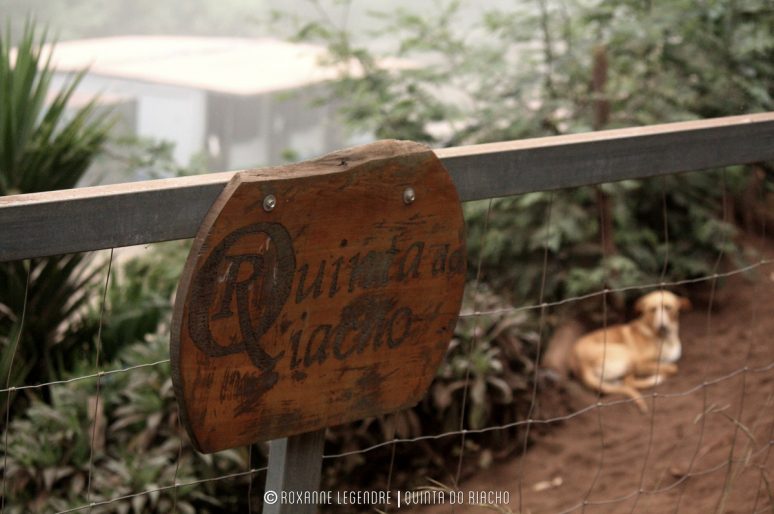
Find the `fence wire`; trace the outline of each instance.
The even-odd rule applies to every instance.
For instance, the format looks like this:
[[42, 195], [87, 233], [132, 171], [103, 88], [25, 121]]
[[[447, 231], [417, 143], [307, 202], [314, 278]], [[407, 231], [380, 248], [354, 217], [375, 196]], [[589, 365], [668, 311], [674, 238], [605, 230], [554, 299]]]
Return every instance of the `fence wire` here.
[[[532, 427], [565, 424], [587, 414], [596, 414], [599, 438], [598, 460], [589, 487], [576, 504], [560, 512], [584, 512], [587, 507], [613, 505], [632, 501], [630, 512], [637, 510], [639, 502], [676, 489], [693, 478], [725, 472], [724, 489], [730, 486], [735, 465], [756, 466], [760, 470], [752, 512], [770, 512], [772, 507], [762, 492], [769, 483], [766, 468], [774, 441], [774, 421], [770, 424], [767, 440], [752, 450], [741, 458], [735, 452], [737, 440], [745, 429], [742, 425], [749, 376], [774, 372], [774, 361], [758, 366], [752, 365], [751, 359], [756, 338], [750, 336], [742, 366], [720, 376], [711, 376], [705, 370], [701, 383], [682, 391], [662, 392], [659, 384], [641, 395], [650, 405], [645, 456], [638, 472], [638, 487], [623, 495], [600, 499], [592, 498], [605, 465], [606, 433], [603, 414], [611, 409], [635, 403], [633, 397], [604, 400], [600, 392], [596, 392], [596, 401], [564, 415], [541, 418], [534, 417], [538, 396], [538, 366], [533, 374], [530, 405], [525, 419], [481, 428], [466, 428], [468, 390], [470, 383], [470, 367], [466, 372], [461, 404], [459, 429], [440, 433], [401, 438], [395, 436], [394, 428], [385, 441], [350, 451], [325, 454], [321, 457], [326, 461], [367, 454], [391, 445], [386, 477], [387, 487], [391, 487], [396, 466], [395, 453], [398, 446], [455, 437], [460, 437], [460, 449], [452, 486], [459, 490], [467, 436], [524, 428], [525, 434], [521, 450], [517, 478], [518, 512], [526, 512], [523, 490], [525, 457], [528, 452], [529, 434]], [[538, 362], [542, 353], [546, 314], [549, 309], [595, 298], [600, 298], [604, 329], [608, 323], [608, 296], [612, 294], [676, 287], [709, 281], [711, 289], [706, 315], [705, 338], [711, 348], [715, 348], [713, 318], [716, 289], [718, 280], [752, 272], [774, 263], [774, 259], [760, 258], [755, 262], [724, 272], [718, 271], [724, 255], [718, 254], [712, 274], [700, 277], [673, 281], [664, 280], [670, 253], [667, 213], [665, 195], [662, 199], [666, 249], [660, 282], [612, 288], [605, 286], [597, 291], [550, 302], [544, 302], [545, 283], [548, 266], [552, 199], [548, 204], [546, 216], [548, 223], [543, 250], [543, 265], [539, 297], [537, 303], [498, 309], [482, 309], [474, 302], [472, 311], [459, 313], [461, 318], [474, 318], [474, 324], [482, 317], [538, 310], [539, 320], [537, 346]], [[170, 491], [174, 494], [174, 510], [177, 510], [177, 496], [180, 489], [227, 480], [250, 477], [247, 487], [248, 505], [252, 505], [252, 477], [257, 473], [267, 471], [267, 467], [254, 467], [250, 455], [246, 471], [225, 474], [210, 478], [178, 482], [178, 473], [183, 451], [181, 436], [172, 484], [92, 502], [92, 477], [94, 473], [94, 451], [102, 379], [107, 376], [127, 373], [168, 364], [169, 358], [156, 361], [30, 385], [10, 386], [13, 359], [4, 388], [0, 390], [9, 398], [5, 415], [3, 493], [0, 513], [5, 511], [8, 488], [7, 479], [8, 437], [10, 429], [10, 396], [16, 393], [55, 387], [86, 380], [96, 380], [96, 398], [93, 411], [89, 446], [90, 452], [86, 501], [83, 505], [58, 512], [58, 514], [83, 511]], [[646, 488], [646, 477], [652, 457], [657, 407], [665, 400], [696, 395], [701, 394], [698, 439], [685, 473], [669, 485]], [[705, 426], [712, 407], [709, 402], [708, 389], [728, 382], [741, 376], [742, 383], [739, 392], [738, 410], [727, 457], [719, 463], [697, 469], [705, 435]], [[101, 330], [113, 258], [112, 251], [106, 270], [105, 288], [102, 295], [95, 361], [96, 369], [100, 368]], [[477, 292], [480, 283], [484, 244], [478, 257], [474, 287]], [[750, 322], [753, 327], [760, 318], [759, 307], [754, 304]], [[680, 511], [685, 491], [684, 487], [679, 490], [674, 512]], [[487, 209], [484, 236], [493, 207], [497, 203], [490, 200]], [[722, 511], [725, 496], [720, 495], [717, 507]], [[755, 281], [756, 294], [760, 294], [761, 282]], [[27, 301], [25, 296], [22, 324], [26, 313]], [[469, 353], [476, 342], [476, 328]], [[769, 407], [774, 396], [773, 391], [769, 396]], [[605, 234], [601, 229], [603, 248]], [[724, 220], [729, 216], [724, 210]]]
[[[323, 455], [324, 460], [367, 454], [385, 446], [437, 440], [449, 437], [461, 437], [463, 442], [466, 436], [535, 425], [549, 425], [569, 422], [578, 417], [593, 412], [601, 412], [612, 407], [634, 403], [634, 399], [622, 398], [608, 401], [599, 400], [592, 404], [568, 414], [544, 419], [529, 418], [500, 425], [494, 425], [478, 429], [464, 429], [408, 438], [395, 437], [388, 441], [371, 445], [357, 450]], [[749, 272], [759, 267], [773, 263], [774, 259], [762, 259], [755, 263], [730, 271], [688, 280], [655, 283], [606, 289], [596, 292], [564, 299], [558, 302], [542, 303], [505, 310], [485, 311], [463, 314], [468, 317], [490, 315], [494, 313], [543, 309], [595, 297], [605, 298], [607, 294], [672, 286], [715, 280]], [[745, 463], [750, 459], [735, 459], [731, 456], [728, 460], [703, 470], [691, 471], [669, 486], [651, 490], [641, 488], [623, 496], [605, 500], [590, 500], [587, 496], [575, 506], [560, 512], [569, 513], [593, 505], [604, 505], [624, 502], [638, 495], [652, 495], [670, 491], [689, 479], [726, 469], [735, 463]], [[774, 360], [766, 365], [758, 367], [746, 365], [722, 376], [705, 379], [702, 383], [684, 391], [667, 393], [645, 392], [641, 395], [653, 405], [656, 400], [688, 396], [730, 380], [740, 375], [770, 372], [774, 370]], [[97, 502], [89, 502], [79, 507], [57, 512], [61, 514], [79, 511], [123, 501], [127, 501], [137, 497], [199, 484], [242, 477], [267, 470], [263, 467], [216, 477], [169, 485]], [[124, 373], [168, 363], [169, 359], [95, 373], [57, 381], [0, 389], [0, 393], [5, 393], [56, 386], [83, 380], [96, 379], [113, 374]], [[768, 442], [755, 453], [764, 455], [763, 468], [774, 443], [774, 424]], [[389, 477], [393, 474], [394, 454], [390, 463]], [[710, 336], [712, 325], [708, 322], [707, 332]], [[706, 409], [707, 399], [705, 394], [702, 402]], [[695, 467], [693, 458], [689, 470]], [[3, 478], [5, 491], [5, 474]]]
[[[611, 294], [670, 287], [693, 284], [731, 277], [748, 273], [761, 267], [774, 263], [774, 259], [760, 259], [755, 262], [732, 270], [690, 279], [633, 285], [616, 288], [606, 288], [586, 294], [568, 297], [558, 301], [539, 303], [523, 306], [509, 308], [464, 312], [460, 313], [459, 318], [472, 318], [537, 310], [552, 308]], [[162, 359], [156, 361], [110, 370], [87, 374], [71, 378], [28, 385], [0, 388], [0, 393], [46, 388], [52, 386], [67, 384], [115, 374], [120, 374], [170, 363], [170, 359]]]

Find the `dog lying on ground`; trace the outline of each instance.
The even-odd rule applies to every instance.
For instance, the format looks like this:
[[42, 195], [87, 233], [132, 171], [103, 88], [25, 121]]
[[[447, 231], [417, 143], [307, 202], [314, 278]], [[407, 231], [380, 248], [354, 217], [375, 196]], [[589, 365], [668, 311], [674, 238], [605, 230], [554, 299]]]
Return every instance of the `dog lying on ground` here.
[[645, 402], [638, 390], [652, 387], [660, 383], [668, 376], [678, 372], [676, 361], [681, 357], [682, 349], [679, 337], [679, 312], [690, 308], [690, 300], [663, 290], [649, 293], [638, 300], [634, 306], [639, 317], [626, 324], [615, 325], [594, 331], [578, 339], [573, 346], [569, 360], [570, 369], [586, 387], [608, 394], [619, 393], [632, 397], [642, 412], [648, 411]]

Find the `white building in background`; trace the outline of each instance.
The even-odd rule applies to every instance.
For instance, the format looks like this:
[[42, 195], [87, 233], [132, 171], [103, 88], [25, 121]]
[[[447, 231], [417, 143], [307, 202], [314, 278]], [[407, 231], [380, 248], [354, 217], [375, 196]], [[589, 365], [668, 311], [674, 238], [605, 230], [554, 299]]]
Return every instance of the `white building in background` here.
[[[148, 36], [124, 36], [61, 42], [57, 44], [52, 61], [57, 72], [55, 80], [61, 82], [74, 72], [89, 68], [78, 90], [79, 95], [99, 94], [108, 99], [121, 99], [118, 111], [125, 129], [139, 136], [174, 142], [174, 157], [179, 164], [188, 164], [194, 157], [205, 156], [210, 171], [221, 171], [282, 163], [286, 151], [292, 151], [300, 158], [309, 158], [349, 144], [335, 119], [334, 107], [327, 103], [312, 106], [312, 101], [323, 93], [326, 81], [336, 78], [336, 71], [319, 63], [325, 50], [314, 45], [290, 43], [268, 38], [256, 39]], [[116, 177], [107, 177], [106, 182], [115, 181]]]

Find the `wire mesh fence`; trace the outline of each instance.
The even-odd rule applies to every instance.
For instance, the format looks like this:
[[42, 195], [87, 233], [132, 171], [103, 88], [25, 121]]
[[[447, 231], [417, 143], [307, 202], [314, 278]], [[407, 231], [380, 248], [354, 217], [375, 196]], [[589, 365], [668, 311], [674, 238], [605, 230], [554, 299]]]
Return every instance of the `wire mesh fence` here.
[[[640, 486], [624, 494], [611, 497], [592, 497], [590, 493], [604, 467], [606, 429], [600, 424], [599, 465], [591, 471], [592, 478], [587, 494], [579, 496], [574, 504], [558, 512], [573, 512], [595, 506], [620, 505], [637, 498], [673, 493], [693, 479], [720, 473], [738, 472], [734, 467], [760, 469], [760, 490], [746, 483], [742, 486], [754, 492], [757, 509], [766, 512], [770, 501], [764, 488], [768, 481], [770, 448], [774, 441], [771, 437], [772, 421], [754, 423], [749, 427], [738, 416], [733, 416], [734, 440], [741, 435], [747, 440], [748, 449], [739, 456], [734, 456], [735, 441], [727, 442], [724, 446], [729, 453], [729, 457], [709, 465], [697, 465], [696, 461], [701, 450], [703, 425], [699, 424], [699, 440], [688, 468], [669, 484], [647, 487], [643, 481], [652, 455], [646, 454], [641, 470], [630, 469], [634, 475], [640, 474]], [[471, 436], [514, 429], [525, 430], [534, 426], [562, 426], [569, 431], [574, 420], [589, 415], [612, 416], [624, 409], [623, 416], [640, 416], [632, 407], [634, 400], [627, 398], [598, 397], [585, 406], [562, 415], [546, 418], [540, 418], [527, 415], [523, 419], [500, 425], [491, 425], [479, 428], [467, 428], [411, 437], [397, 437], [355, 450], [324, 455], [324, 460], [329, 461], [357, 455], [367, 456], [382, 448], [400, 445], [408, 446], [425, 441], [459, 438], [459, 458], [448, 464], [455, 480], [460, 481], [466, 438]], [[750, 362], [747, 357], [742, 365], [720, 375], [705, 374], [700, 381], [688, 389], [663, 391], [658, 388], [642, 393], [651, 406], [650, 415], [642, 417], [641, 422], [649, 427], [644, 433], [648, 440], [648, 454], [652, 445], [653, 431], [658, 407], [674, 399], [693, 397], [696, 409], [688, 414], [699, 419], [700, 423], [709, 415], [731, 409], [742, 409], [747, 392], [744, 380], [741, 385], [735, 383], [741, 405], [719, 406], [712, 402], [708, 392], [714, 388], [725, 386], [750, 376], [770, 377], [774, 376], [774, 360], [767, 362]], [[179, 480], [174, 476], [170, 483], [109, 498], [90, 497], [90, 490], [81, 505], [59, 510], [59, 512], [76, 512], [100, 507], [121, 510], [115, 504], [130, 503], [140, 497], [158, 497], [161, 493], [173, 494], [176, 490], [191, 491], [194, 486], [220, 481], [241, 479], [267, 470], [263, 466], [215, 476], [210, 478]], [[167, 359], [116, 369], [112, 369], [52, 382], [4, 388], [2, 393], [61, 386], [79, 381], [89, 381], [96, 392], [102, 379], [115, 374], [124, 374], [168, 364]], [[709, 281], [736, 276], [763, 268], [770, 269], [773, 259], [763, 259], [747, 266], [704, 277], [700, 280]], [[530, 470], [520, 469], [515, 479], [518, 487], [548, 486], [530, 474]], [[97, 439], [97, 424], [93, 423], [78, 436], [88, 440], [91, 456]], [[94, 468], [94, 459], [89, 458], [88, 480], [101, 471]], [[530, 505], [526, 502], [520, 506], [511, 504], [509, 508], [514, 512], [526, 512]], [[10, 482], [19, 476], [4, 474], [4, 490], [14, 486]], [[100, 404], [90, 401], [90, 419], [94, 419]], [[545, 311], [550, 305], [542, 304], [519, 307]], [[673, 283], [643, 285], [640, 289], [680, 285]], [[525, 446], [510, 458], [516, 460], [531, 450]], [[590, 295], [560, 300], [562, 304], [585, 299]], [[395, 472], [388, 460], [382, 463], [388, 475]], [[772, 406], [772, 391], [768, 391], [768, 400], [759, 409]], [[523, 502], [522, 496], [513, 491], [512, 501]], [[607, 290], [593, 294], [600, 298], [615, 291]], [[4, 452], [5, 470], [12, 470], [7, 463], [8, 453]], [[4, 439], [7, 448], [10, 431], [6, 429]], [[446, 486], [451, 491], [457, 486], [452, 480]], [[539, 393], [536, 391], [531, 406], [537, 404]], [[681, 510], [690, 512], [696, 511], [686, 504]], [[707, 325], [711, 324], [711, 310], [707, 315]], [[167, 466], [177, 468], [174, 458]], [[467, 313], [471, 316], [491, 313]], [[626, 510], [635, 510], [635, 506], [626, 506]], [[573, 466], [572, 461], [562, 465]]]
[[[542, 227], [532, 238], [531, 297], [514, 295], [492, 303], [490, 284], [505, 266], [519, 270], [520, 262], [497, 262], [490, 249], [502, 241], [500, 219], [520, 212], [505, 201], [489, 200], [478, 207], [471, 262], [468, 298], [460, 315], [460, 326], [445, 366], [447, 388], [432, 389], [425, 404], [443, 398], [443, 418], [424, 426], [406, 412], [363, 422], [332, 437], [323, 459], [325, 472], [322, 487], [400, 489], [439, 493], [446, 501], [438, 502], [438, 496], [417, 496], [411, 507], [436, 512], [472, 512], [482, 508], [507, 512], [770, 512], [773, 505], [771, 447], [774, 442], [774, 353], [770, 341], [768, 310], [773, 306], [774, 252], [769, 244], [764, 220], [736, 237], [721, 231], [708, 237], [716, 239], [710, 267], [699, 273], [667, 273], [671, 263], [690, 256], [682, 242], [694, 235], [670, 231], [673, 206], [663, 188], [660, 200], [661, 237], [651, 244], [657, 261], [651, 274], [622, 277], [614, 252], [599, 251], [593, 275], [575, 295], [556, 288], [554, 277], [567, 263], [555, 238], [566, 214], [559, 193], [547, 193], [540, 199]], [[266, 455], [263, 447], [230, 450], [211, 457], [194, 454], [180, 425], [170, 383], [163, 314], [141, 341], [114, 353], [104, 348], [105, 327], [121, 325], [113, 319], [111, 289], [126, 286], [118, 277], [129, 268], [109, 250], [88, 265], [94, 273], [88, 306], [96, 323], [88, 364], [56, 379], [12, 384], [19, 346], [32, 308], [28, 295], [40, 272], [34, 262], [27, 263], [20, 328], [7, 343], [12, 350], [0, 393], [4, 398], [2, 511], [107, 512], [259, 509]], [[678, 374], [642, 391], [648, 412], [640, 413], [634, 400], [588, 390], [537, 365], [556, 339], [550, 337], [564, 317], [583, 312], [590, 326], [606, 328], [621, 321], [633, 299], [649, 291], [690, 289], [700, 297], [695, 312], [683, 318], [683, 353]], [[531, 353], [534, 361], [519, 366], [520, 383], [508, 382], [502, 367], [510, 358], [490, 342], [515, 328], [512, 344]], [[597, 226], [606, 227], [612, 211], [602, 202], [592, 202]], [[715, 209], [727, 223], [733, 215], [724, 190]], [[726, 245], [733, 236], [752, 252], [729, 256]], [[590, 242], [605, 250], [612, 234], [600, 227]], [[381, 475], [347, 482], [345, 477], [357, 471]], [[453, 492], [464, 491], [463, 505], [451, 505], [448, 500]], [[427, 457], [420, 472], [410, 456], [418, 452]], [[367, 509], [337, 505], [331, 511], [361, 511]], [[383, 511], [397, 510], [393, 503], [374, 506]], [[16, 398], [26, 412], [14, 410]], [[499, 491], [495, 497], [478, 492]]]

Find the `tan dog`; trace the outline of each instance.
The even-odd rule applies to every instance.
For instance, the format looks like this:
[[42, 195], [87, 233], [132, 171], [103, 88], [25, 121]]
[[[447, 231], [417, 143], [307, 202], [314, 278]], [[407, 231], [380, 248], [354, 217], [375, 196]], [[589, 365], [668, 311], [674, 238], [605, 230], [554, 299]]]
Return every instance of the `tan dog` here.
[[622, 393], [632, 398], [644, 413], [648, 408], [638, 390], [655, 386], [660, 383], [668, 376], [677, 372], [676, 362], [681, 356], [682, 350], [678, 332], [679, 328], [679, 311], [690, 308], [690, 301], [667, 291], [655, 291], [640, 298], [634, 306], [640, 317], [627, 324], [616, 325], [594, 331], [578, 339], [572, 349], [569, 361], [570, 369], [589, 388], [606, 393]]

